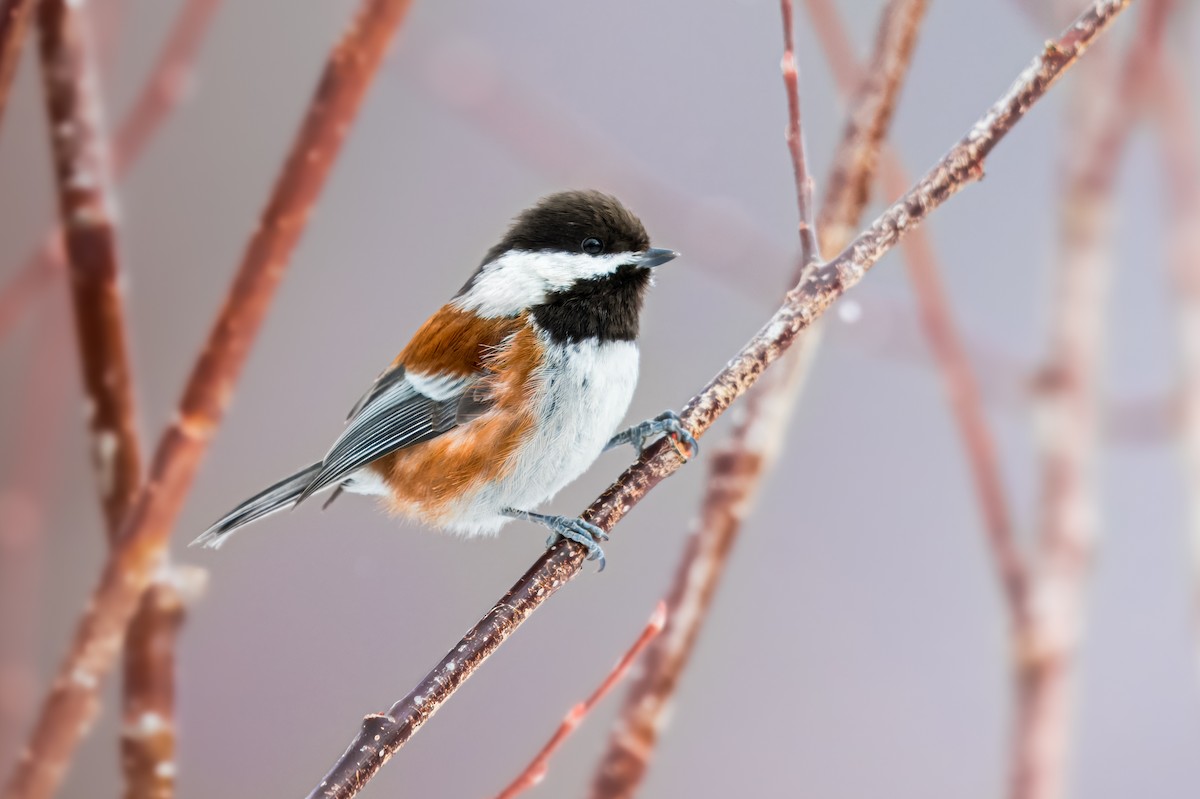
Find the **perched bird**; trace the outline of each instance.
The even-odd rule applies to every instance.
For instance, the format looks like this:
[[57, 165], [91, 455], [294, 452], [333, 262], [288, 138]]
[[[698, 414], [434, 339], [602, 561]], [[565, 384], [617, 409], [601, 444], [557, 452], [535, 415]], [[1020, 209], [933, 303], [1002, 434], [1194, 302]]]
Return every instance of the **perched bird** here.
[[613, 435], [630, 404], [637, 378], [639, 315], [654, 269], [678, 256], [671, 250], [651, 248], [643, 224], [615, 198], [595, 191], [570, 191], [549, 195], [520, 215], [455, 297], [428, 319], [352, 410], [344, 430], [325, 457], [238, 505], [192, 543], [217, 548], [234, 530], [324, 490], [380, 496], [392, 511], [465, 536], [493, 534], [512, 519], [531, 521], [551, 529], [549, 547], [562, 536], [584, 545], [602, 570], [604, 530], [581, 519], [536, 513], [535, 509], [583, 473], [604, 450], [628, 442], [640, 450], [652, 436], [670, 434], [678, 449], [697, 452], [697, 443], [672, 411]]

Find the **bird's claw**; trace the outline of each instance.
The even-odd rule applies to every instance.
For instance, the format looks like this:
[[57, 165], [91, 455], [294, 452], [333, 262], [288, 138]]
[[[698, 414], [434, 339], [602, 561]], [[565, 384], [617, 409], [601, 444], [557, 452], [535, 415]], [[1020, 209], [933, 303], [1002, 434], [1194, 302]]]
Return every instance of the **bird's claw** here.
[[698, 455], [700, 449], [698, 441], [684, 425], [678, 414], [672, 410], [668, 410], [658, 416], [653, 421], [658, 423], [662, 432], [670, 438], [676, 451], [685, 462]]
[[609, 540], [609, 534], [598, 526], [579, 518], [561, 516], [546, 517], [548, 525], [552, 531], [546, 543], [547, 548], [551, 548], [564, 538], [579, 544], [588, 550], [587, 560], [598, 561], [598, 572], [603, 572], [606, 562], [605, 556], [599, 542]]
[[699, 445], [696, 439], [684, 425], [679, 415], [674, 410], [668, 410], [651, 419], [634, 426], [614, 437], [607, 445], [606, 449], [625, 443], [632, 444], [640, 457], [651, 439], [663, 434], [669, 437], [676, 451], [685, 462], [699, 454]]

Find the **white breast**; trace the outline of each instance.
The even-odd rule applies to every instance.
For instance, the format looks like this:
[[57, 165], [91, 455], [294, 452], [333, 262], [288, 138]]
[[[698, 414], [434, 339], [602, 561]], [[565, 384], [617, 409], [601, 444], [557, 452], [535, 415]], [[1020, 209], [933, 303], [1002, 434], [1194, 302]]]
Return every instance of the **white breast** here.
[[506, 477], [484, 489], [462, 508], [459, 522], [449, 525], [464, 532], [494, 532], [508, 520], [498, 514], [503, 507], [532, 511], [582, 474], [595, 461], [622, 421], [633, 396], [638, 374], [638, 351], [635, 341], [590, 341], [562, 344], [545, 340], [545, 359], [537, 374], [539, 387], [533, 400], [539, 422], [536, 434], [513, 455], [513, 467]]

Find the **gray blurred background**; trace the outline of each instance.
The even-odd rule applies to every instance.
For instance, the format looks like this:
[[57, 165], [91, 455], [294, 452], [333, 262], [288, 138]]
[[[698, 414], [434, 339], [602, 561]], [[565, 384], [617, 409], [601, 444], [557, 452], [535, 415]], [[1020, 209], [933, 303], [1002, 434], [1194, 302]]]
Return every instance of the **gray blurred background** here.
[[[539, 554], [543, 532], [515, 523], [497, 540], [462, 541], [392, 520], [360, 498], [271, 518], [217, 553], [190, 551], [184, 545], [230, 505], [325, 451], [350, 404], [428, 315], [456, 290], [514, 213], [545, 192], [591, 185], [618, 194], [642, 216], [656, 243], [685, 253], [661, 274], [644, 319], [643, 377], [629, 421], [682, 405], [743, 343], [776, 304], [794, 251], [796, 210], [784, 130], [778, 3], [769, 0], [702, 3], [620, 0], [604, 3], [417, 1], [325, 191], [172, 539], [175, 559], [209, 569], [208, 592], [192, 610], [181, 642], [179, 797], [303, 796], [345, 747], [364, 713], [383, 709], [406, 692]], [[781, 461], [739, 545], [644, 793], [649, 796], [988, 797], [1003, 786], [1010, 705], [1005, 621], [959, 441], [919, 338], [905, 331], [912, 298], [898, 257], [888, 256], [855, 293], [861, 319], [831, 324]], [[202, 55], [190, 102], [175, 115], [121, 189], [121, 229], [146, 442], [163, 428], [268, 192], [328, 50], [354, 7], [351, 0], [226, 2]], [[1200, 704], [1184, 501], [1174, 441], [1154, 434], [1110, 438], [1101, 465], [1103, 535], [1090, 592], [1072, 775], [1075, 795], [1092, 799], [1194, 796], [1200, 789]], [[367, 789], [365, 796], [489, 797], [502, 788], [634, 638], [666, 587], [699, 500], [703, 458], [649, 496], [613, 536], [605, 574], [585, 573], [528, 622]], [[930, 222], [958, 319], [980, 346], [1018, 366], [1035, 364], [1044, 349], [1063, 96], [1053, 92], [989, 159], [987, 179], [941, 209]], [[923, 170], [969, 127], [1054, 31], [1031, 23], [1013, 0], [933, 1], [892, 135], [911, 171]], [[1165, 395], [1173, 385], [1175, 346], [1163, 257], [1163, 203], [1155, 140], [1140, 130], [1121, 170], [1118, 246], [1106, 388], [1115, 401]], [[51, 674], [102, 558], [104, 535], [84, 445], [73, 354], [57, 364], [73, 386], [65, 409], [41, 419], [54, 472], [33, 621], [41, 675]], [[55, 212], [36, 68], [28, 48], [0, 136], [0, 278], [13, 273]], [[104, 73], [110, 121], [119, 118], [149, 68], [179, 0], [126, 0], [119, 44]], [[22, 470], [11, 456], [31, 420], [18, 418], [33, 349], [52, 305], [43, 302], [0, 347], [0, 468], [9, 485]], [[820, 181], [841, 128], [843, 106], [802, 12], [796, 13], [809, 149]], [[1001, 401], [991, 411], [1012, 499], [1027, 538], [1037, 491], [1028, 417]], [[64, 797], [112, 796], [117, 788], [115, 692], [109, 685], [104, 714], [72, 770]], [[554, 760], [541, 797], [581, 795], [619, 701], [609, 700]], [[629, 452], [610, 454], [553, 502], [554, 512], [577, 513], [628, 464]], [[872, 42], [880, 1], [841, 0], [861, 52]], [[1194, 14], [1178, 17], [1170, 38], [1188, 50], [1200, 32]], [[988, 361], [989, 392], [1020, 391], [1003, 369]], [[1130, 13], [1114, 30], [1124, 40], [1136, 21]]]

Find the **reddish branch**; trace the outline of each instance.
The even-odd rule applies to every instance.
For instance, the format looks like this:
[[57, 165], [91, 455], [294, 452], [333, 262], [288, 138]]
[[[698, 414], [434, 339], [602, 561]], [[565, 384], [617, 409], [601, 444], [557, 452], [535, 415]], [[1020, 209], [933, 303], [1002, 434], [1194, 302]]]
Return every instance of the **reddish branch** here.
[[1038, 443], [1042, 454], [1038, 544], [1033, 573], [1031, 613], [1021, 636], [1016, 665], [1017, 703], [1013, 735], [1010, 794], [1013, 799], [1054, 799], [1064, 795], [1075, 677], [1075, 658], [1082, 633], [1088, 572], [1095, 540], [1098, 517], [1094, 477], [1105, 300], [1110, 268], [1116, 170], [1138, 110], [1148, 56], [1158, 51], [1169, 2], [1144, 2], [1141, 23], [1125, 64], [1117, 65], [1110, 59], [1092, 62], [1074, 92], [1065, 132], [1066, 162], [1056, 263], [1058, 268], [1049, 357], [1039, 380]]
[[143, 595], [139, 612], [131, 625], [125, 642], [124, 681], [127, 688], [124, 700], [121, 746], [122, 769], [126, 777], [125, 798], [130, 799], [169, 799], [174, 793], [176, 771], [174, 709], [175, 685], [175, 640], [185, 617], [186, 605], [203, 586], [204, 571], [178, 567], [162, 573]]
[[799, 92], [799, 76], [794, 53], [794, 28], [792, 0], [780, 0], [784, 52], [781, 62], [781, 70], [785, 86], [788, 110], [788, 123], [786, 131], [786, 140], [792, 162], [799, 214], [798, 229], [801, 247], [800, 263], [805, 267], [818, 261], [821, 255], [817, 239], [814, 208], [814, 182], [808, 171]]
[[60, 239], [56, 230], [54, 235], [46, 239], [36, 253], [28, 258], [17, 271], [0, 289], [0, 341], [4, 340], [45, 288], [59, 272], [64, 263]]
[[[693, 433], [699, 436], [844, 292], [859, 282], [867, 270], [934, 209], [982, 175], [983, 162], [998, 143], [1131, 0], [1099, 0], [1056, 40], [1050, 42], [1004, 95], [924, 177], [833, 260], [810, 271], [803, 282], [788, 292], [784, 303], [753, 338], [701, 392], [686, 405], [680, 417]], [[368, 780], [538, 607], [579, 572], [585, 551], [571, 542], [563, 542], [545, 553], [412, 691], [385, 713], [365, 717], [361, 730], [310, 797], [349, 797], [356, 794]], [[673, 447], [661, 442], [653, 446], [584, 512], [584, 518], [608, 531], [652, 489], [683, 464]]]
[[[668, 596], [671, 620], [665, 635], [649, 650], [643, 671], [629, 691], [593, 781], [592, 796], [601, 799], [633, 796], [644, 778], [681, 677], [686, 668], [727, 563], [728, 556], [764, 480], [774, 466], [804, 378], [817, 348], [819, 328], [811, 330], [752, 390], [737, 413], [733, 433], [710, 458], [700, 517], [676, 570]], [[915, 44], [916, 33], [925, 10], [925, 0], [892, 0], [884, 9], [871, 62], [871, 81], [860, 81], [834, 161], [831, 184], [821, 209], [818, 228], [823, 251], [836, 252], [847, 244], [868, 201], [871, 178]], [[797, 169], [797, 198], [804, 197], [806, 177]], [[795, 109], [789, 86], [789, 111]], [[792, 148], [792, 158], [804, 156]]]
[[[921, 327], [944, 384], [954, 422], [965, 447], [968, 465], [980, 506], [989, 547], [1009, 613], [1009, 620], [1014, 629], [1024, 628], [1029, 616], [1029, 577], [1027, 564], [1016, 536], [1006, 496], [996, 443], [987, 422], [983, 396], [962, 336], [957, 328], [940, 275], [942, 270], [931, 241], [924, 231], [919, 230], [902, 244], [907, 269], [917, 302]], [[891, 149], [884, 151], [881, 173], [886, 193], [893, 196], [902, 192], [908, 183], [907, 175]]]
[[34, 707], [37, 685], [36, 654], [41, 617], [38, 599], [43, 586], [43, 534], [57, 476], [63, 433], [68, 427], [65, 402], [74, 384], [69, 378], [71, 340], [66, 298], [55, 293], [47, 296], [49, 307], [41, 310], [29, 367], [16, 389], [20, 396], [13, 415], [5, 421], [6, 469], [0, 492], [0, 768], [6, 768], [17, 748]]
[[106, 138], [103, 131], [97, 75], [82, 6], [62, 0], [43, 0], [38, 7], [40, 50], [54, 168], [82, 370], [93, 459], [111, 543], [137, 489], [141, 472], [136, 412], [126, 331]]
[[0, 0], [0, 122], [2, 120], [8, 96], [20, 57], [26, 31], [37, 0]]
[[164, 121], [188, 93], [199, 51], [222, 0], [187, 0], [177, 16], [145, 84], [122, 123], [114, 139], [114, 171], [119, 177], [124, 176], [129, 168], [141, 155]]
[[[119, 182], [145, 151], [146, 146], [160, 130], [162, 124], [178, 106], [185, 95], [199, 50], [222, 0], [186, 0], [148, 77], [112, 142], [112, 168], [114, 179]], [[39, 248], [24, 261], [15, 274], [0, 290], [0, 341], [4, 338], [36, 294], [47, 284], [54, 271], [64, 263], [61, 246], [61, 229], [55, 229], [45, 235]]]
[[175, 736], [174, 727], [174, 656], [176, 635], [183, 620], [184, 606], [179, 592], [169, 580], [154, 583], [145, 593], [138, 618], [152, 618], [154, 623], [132, 623], [125, 645], [124, 684], [140, 686], [137, 691], [126, 694], [121, 742], [122, 768], [126, 776], [125, 796], [129, 799], [164, 799], [173, 795], [175, 774], [174, 761]]
[[72, 753], [97, 711], [97, 687], [112, 665], [139, 600], [160, 565], [171, 530], [203, 454], [220, 421], [250, 347], [315, 202], [389, 44], [409, 6], [408, 0], [366, 0], [331, 55], [314, 97], [258, 227], [251, 240], [229, 294], [184, 390], [176, 418], [162, 435], [151, 468], [76, 630], [74, 641], [47, 696], [29, 744], [3, 794], [6, 799], [26, 799], [49, 796], [60, 782]]
[[665, 603], [659, 602], [642, 633], [593, 693], [583, 702], [577, 704], [571, 708], [556, 731], [526, 768], [498, 795], [496, 799], [511, 799], [541, 783], [547, 773], [550, 758], [607, 694], [620, 682], [641, 653], [662, 631], [667, 621], [667, 609]]
[[[38, 13], [49, 122], [80, 354], [87, 394], [95, 461], [110, 544], [114, 542], [140, 483], [141, 469], [118, 259], [106, 144], [101, 128], [96, 57], [80, 7], [57, 0], [43, 0]], [[183, 613], [172, 585], [163, 581], [145, 594], [127, 643], [124, 697], [127, 731], [121, 747], [128, 797], [165, 799], [173, 793], [174, 735], [171, 716], [174, 663], [173, 641]], [[214, 2], [187, 5], [180, 25], [163, 51], [170, 57], [159, 66], [126, 126], [126, 158], [140, 152], [157, 115], [179, 91], [174, 63], [190, 64]], [[156, 720], [152, 733], [141, 734], [145, 717]]]

